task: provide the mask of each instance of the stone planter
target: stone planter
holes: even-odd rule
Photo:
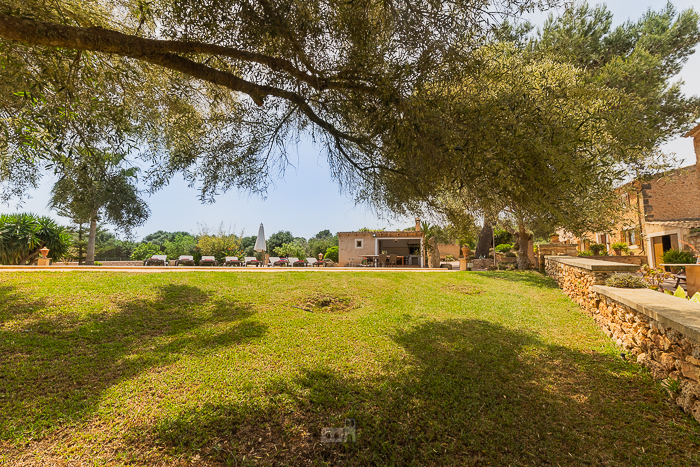
[[[559,243],[559,236],[557,235],[552,235],[551,238],[551,243]]]

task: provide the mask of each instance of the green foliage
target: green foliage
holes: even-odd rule
[[[153,255],[157,255],[161,254],[161,250],[160,246],[150,243],[139,243],[134,249],[131,255],[131,260],[138,260],[142,261],[152,257]]]
[[[601,254],[599,253],[607,250],[607,246],[603,244],[593,243],[589,245],[589,250],[595,254]]]
[[[517,265],[516,263],[504,262],[498,262],[497,266],[497,270],[512,271],[516,270],[517,269]]]
[[[60,226],[51,218],[28,213],[0,215],[0,264],[13,265],[23,265],[30,262],[40,254],[40,249],[46,247],[50,249],[48,257],[56,261],[62,258],[67,252],[71,244],[71,236],[64,227]]]
[[[279,247],[275,248],[274,252],[277,256],[282,257],[296,257],[300,259],[305,258],[306,251],[302,246],[295,242],[289,242],[291,243],[286,243]]]
[[[325,256],[324,254],[324,259],[329,259],[335,262],[336,264],[339,260],[339,248],[336,246],[334,246],[327,249]]]
[[[121,240],[113,233],[105,230],[98,226],[95,241],[95,257],[108,259],[129,258],[137,244],[131,241]]]
[[[647,288],[648,286],[646,282],[639,276],[635,274],[627,273],[617,273],[612,275],[607,279],[605,284],[610,287],[625,288]]]
[[[507,257],[517,257],[517,254],[514,252],[508,252],[504,255]]]
[[[509,244],[505,243],[507,244],[498,244],[495,248],[497,253],[506,253],[511,251],[513,247],[513,244]]]
[[[178,233],[172,241],[166,240],[163,245],[165,252],[169,258],[178,258],[182,255],[194,255],[194,250],[197,245],[197,241],[192,235]],[[223,255],[226,256],[236,256],[234,255]]]
[[[266,242],[267,246],[267,250],[270,252],[274,251],[278,248],[283,246],[284,244],[293,243],[296,238],[288,231],[278,231],[270,236]]]
[[[620,250],[625,252],[629,251],[629,247],[627,243],[625,242],[616,242],[611,245],[612,250]]]
[[[578,252],[577,256],[582,257],[589,257],[593,256],[593,252],[589,250],[586,250]]]
[[[495,245],[508,244],[514,244],[514,237],[511,233],[506,230],[500,229],[494,229]]]
[[[366,227],[361,227],[363,228],[358,229],[358,232],[382,232],[386,230],[386,228],[376,228],[374,229]]]
[[[173,242],[178,235],[188,236],[191,235],[187,232],[182,231],[170,232],[160,230],[144,237],[143,237],[142,241],[160,246],[164,246],[165,242],[169,241]]]
[[[673,264],[688,264],[697,262],[696,261],[695,257],[691,252],[683,251],[675,249],[670,249],[663,253],[662,258],[662,263]]]

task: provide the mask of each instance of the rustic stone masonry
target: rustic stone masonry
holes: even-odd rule
[[[654,378],[664,381],[669,393],[677,405],[700,422],[700,305],[686,300],[648,289],[622,289],[599,285],[610,273],[622,271],[600,270],[604,266],[617,266],[613,263],[595,264],[593,260],[577,264],[581,259],[554,257],[546,257],[546,272],[554,277],[562,289],[592,317],[607,335],[630,354],[636,356],[636,361],[649,369]]]

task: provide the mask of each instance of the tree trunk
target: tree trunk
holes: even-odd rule
[[[96,231],[97,213],[98,212],[94,211],[90,221],[90,228],[88,241],[86,254],[86,258],[85,265],[94,265],[95,245],[96,235]]]
[[[31,264],[31,263],[36,256],[40,254],[40,250],[45,246],[45,242],[42,242],[35,250],[27,255],[18,262],[19,265],[24,265],[28,263]]]
[[[475,256],[478,258],[485,257],[485,258],[489,256],[489,249],[493,242],[493,226],[490,220],[485,218],[483,227],[479,235],[479,237],[475,252]]]
[[[83,224],[81,223],[79,224],[78,235],[78,264],[81,265],[83,264],[83,246],[82,242],[83,238]]]
[[[429,239],[430,250],[429,253],[429,268],[440,268],[440,261],[439,252],[437,244],[437,240],[434,236]]]
[[[519,270],[525,270],[529,268],[531,264],[528,255],[529,235],[527,234],[524,222],[522,219],[518,219],[518,233],[519,247],[517,251],[517,264]]]

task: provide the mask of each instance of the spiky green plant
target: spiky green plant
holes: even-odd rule
[[[22,265],[32,261],[40,253],[40,249],[44,247],[49,248],[49,257],[55,259],[61,258],[67,251],[71,243],[71,238],[64,228],[48,217],[40,216],[30,213],[21,213],[17,214],[0,215],[0,263],[10,265]]]

